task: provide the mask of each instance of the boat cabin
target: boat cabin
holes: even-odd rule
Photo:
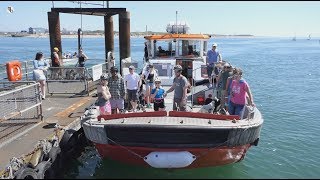
[[[145,44],[147,47],[145,54],[147,53],[146,64],[151,63],[157,69],[158,73],[163,85],[171,85],[174,77],[173,69],[175,65],[181,65],[183,68],[183,75],[188,78],[191,84],[193,80],[198,81],[202,80],[207,77],[206,68],[206,61],[207,43],[211,36],[200,34],[165,34],[163,35],[150,35],[144,37],[146,41]]]

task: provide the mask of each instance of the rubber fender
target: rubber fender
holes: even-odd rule
[[[69,141],[72,136],[76,131],[71,129],[69,129],[65,131],[63,135],[59,144],[59,148],[60,147],[62,151],[66,150],[70,148]]]
[[[54,178],[54,172],[51,166],[52,166],[52,163],[48,161],[43,161],[41,162],[37,165],[35,169],[37,173],[37,177],[40,179],[45,179]]]
[[[61,152],[61,148],[59,147],[52,147],[48,154],[48,156],[51,160],[51,162],[55,162],[56,160],[56,159],[60,153]]]
[[[33,169],[29,167],[23,167],[19,169],[15,174],[15,179],[39,179],[38,174],[35,169]]]

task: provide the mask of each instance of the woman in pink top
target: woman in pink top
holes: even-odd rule
[[[239,67],[238,70],[238,71],[234,76],[235,79],[232,81],[230,89],[231,91],[230,96],[231,98],[228,109],[230,115],[239,115],[240,117],[241,112],[243,109],[246,103],[246,98],[248,94],[248,104],[252,106],[254,106],[253,100],[250,88],[246,81],[243,79],[242,78],[242,71]]]

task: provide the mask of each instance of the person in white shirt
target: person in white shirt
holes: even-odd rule
[[[137,93],[139,88],[141,84],[140,76],[135,72],[135,68],[134,66],[130,66],[129,69],[130,74],[127,74],[124,79],[127,91],[128,99],[128,100],[131,104],[133,109],[133,112],[137,112],[137,102],[138,98]]]

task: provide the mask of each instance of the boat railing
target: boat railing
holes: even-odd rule
[[[194,98],[195,90],[194,85],[195,87],[195,82],[193,79],[191,83],[192,87],[191,93],[192,91],[191,96],[191,107],[193,110],[194,104]],[[197,72],[199,71],[200,68],[200,74],[201,72],[201,68],[203,67],[199,67],[197,68],[192,70],[192,76],[195,77],[197,76]]]

